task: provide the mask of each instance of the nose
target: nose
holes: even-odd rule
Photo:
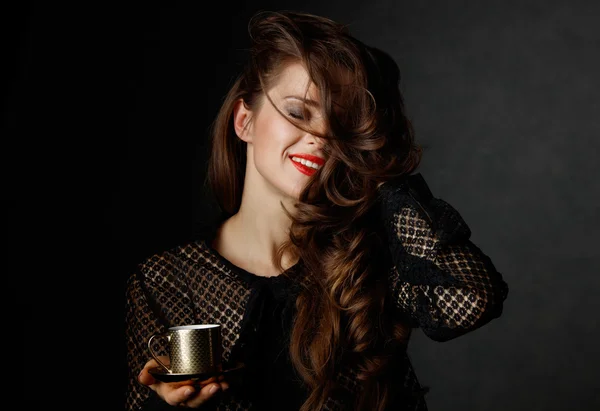
[[[321,147],[324,145],[324,139],[322,138],[306,132],[305,137],[304,137],[308,144],[313,145],[315,145]]]

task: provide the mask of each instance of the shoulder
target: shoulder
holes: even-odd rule
[[[138,264],[138,271],[145,276],[167,275],[177,269],[181,268],[185,265],[196,264],[202,262],[206,259],[206,255],[208,251],[204,240],[200,239],[181,245],[177,246],[167,250],[151,255]]]
[[[429,203],[434,197],[425,179],[420,172],[415,174],[405,175],[389,180],[382,185],[379,190],[379,199],[382,205],[398,205],[397,202],[417,202],[423,204]]]
[[[418,173],[400,177],[385,183],[380,189],[380,208],[384,221],[392,225],[395,230],[399,216],[410,217],[410,223],[416,226],[428,226],[435,234],[437,239],[442,243],[467,239],[471,236],[471,231],[459,212],[450,204],[444,200],[434,196],[422,174]]]
[[[144,272],[170,269],[180,267],[183,265],[195,265],[214,259],[213,252],[210,246],[218,229],[224,218],[222,215],[207,219],[195,228],[194,240],[154,254],[148,257],[138,265],[140,271]]]

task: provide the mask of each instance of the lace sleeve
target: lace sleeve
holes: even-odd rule
[[[187,292],[187,285],[183,276],[179,274],[172,256],[166,253],[164,255],[154,256],[139,266],[138,270],[128,279],[126,291],[125,326],[127,349],[127,359],[128,378],[126,398],[126,410],[139,411],[147,404],[150,397],[157,398],[152,390],[137,381],[137,376],[145,364],[151,357],[148,350],[147,341],[152,334],[165,331],[168,327],[179,324],[192,323],[194,318],[193,311],[189,308],[191,304]],[[166,355],[166,351],[157,345],[154,349],[161,355]]]
[[[501,274],[497,271],[489,257],[470,241],[470,230],[460,215],[450,204],[433,196],[421,175],[416,174],[382,189],[382,215],[394,266],[390,273],[391,290],[397,307],[407,315],[413,327],[420,327],[427,336],[436,341],[447,341],[478,328],[501,315],[504,301],[508,294],[508,287]]]

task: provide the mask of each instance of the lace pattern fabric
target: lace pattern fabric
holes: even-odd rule
[[[397,307],[412,327],[421,327],[430,338],[443,341],[456,337],[479,327],[500,315],[508,287],[487,256],[469,241],[470,231],[458,213],[448,204],[433,197],[419,175],[385,186],[382,190],[381,213],[393,265],[389,269],[390,290]],[[222,323],[223,363],[235,362],[245,345],[255,338],[252,328],[260,316],[261,298],[267,279],[249,275],[231,264],[210,247],[204,239],[148,258],[130,278],[127,285],[126,331],[129,378],[126,405],[127,410],[142,411],[155,395],[150,389],[137,382],[137,375],[149,358],[147,342],[152,334],[165,331],[170,326],[197,323]],[[407,354],[403,353],[398,370],[402,387],[397,387],[413,396],[395,409],[425,411],[427,407],[423,396],[426,391],[419,383]],[[326,402],[325,410],[351,410],[352,399],[361,388],[356,371],[347,366],[338,372],[336,381],[341,389]],[[252,401],[230,388],[208,410],[253,410]],[[302,276],[281,275],[272,279],[279,282],[281,293],[277,298],[288,299],[288,305],[293,305],[295,283],[302,281]],[[160,355],[160,347],[154,347]]]
[[[239,337],[246,304],[250,296],[250,288],[245,285],[211,254],[207,248],[198,242],[162,254],[153,256],[140,265],[138,272],[129,279],[127,299],[128,303],[126,316],[128,349],[127,361],[130,372],[129,392],[127,398],[128,409],[141,409],[143,403],[152,394],[148,388],[137,383],[135,370],[141,370],[148,359],[147,341],[152,334],[164,331],[171,326],[200,323],[217,323],[222,325],[223,361],[227,364],[233,347]],[[164,349],[157,345],[152,348],[160,355],[166,355]]]
[[[382,203],[385,226],[394,264],[389,274],[391,287],[398,308],[409,315],[413,327],[420,327],[427,336],[438,341],[445,341],[454,338],[478,328],[501,315],[504,301],[508,294],[508,287],[501,274],[497,271],[490,258],[470,241],[471,231],[458,212],[444,200],[434,198],[420,175],[413,175],[385,194]]]

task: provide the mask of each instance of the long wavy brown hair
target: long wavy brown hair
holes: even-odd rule
[[[295,11],[263,12],[255,14],[248,25],[252,42],[248,62],[226,96],[211,129],[211,153],[208,164],[207,183],[225,215],[234,215],[240,208],[246,165],[246,143],[237,137],[233,128],[233,108],[240,97],[252,111],[262,103],[267,93],[286,63],[293,61],[303,64],[320,95],[321,108],[327,127],[327,134],[322,134],[284,115],[298,127],[324,139],[325,165],[313,175],[300,196],[294,210],[287,210],[292,221],[289,239],[278,251],[276,264],[283,270],[281,263],[284,254],[296,256],[304,262],[306,280],[296,302],[296,315],[291,335],[290,354],[295,368],[310,389],[310,394],[300,411],[319,410],[337,385],[336,375],[344,366],[357,369],[360,388],[355,409],[384,410],[398,387],[392,386],[391,364],[407,342],[410,329],[392,317],[392,303],[387,292],[387,274],[384,242],[376,220],[378,187],[390,179],[408,174],[415,170],[421,160],[421,149],[414,141],[412,126],[406,115],[400,88],[400,73],[397,65],[389,55],[354,38],[347,27],[324,17]]]

